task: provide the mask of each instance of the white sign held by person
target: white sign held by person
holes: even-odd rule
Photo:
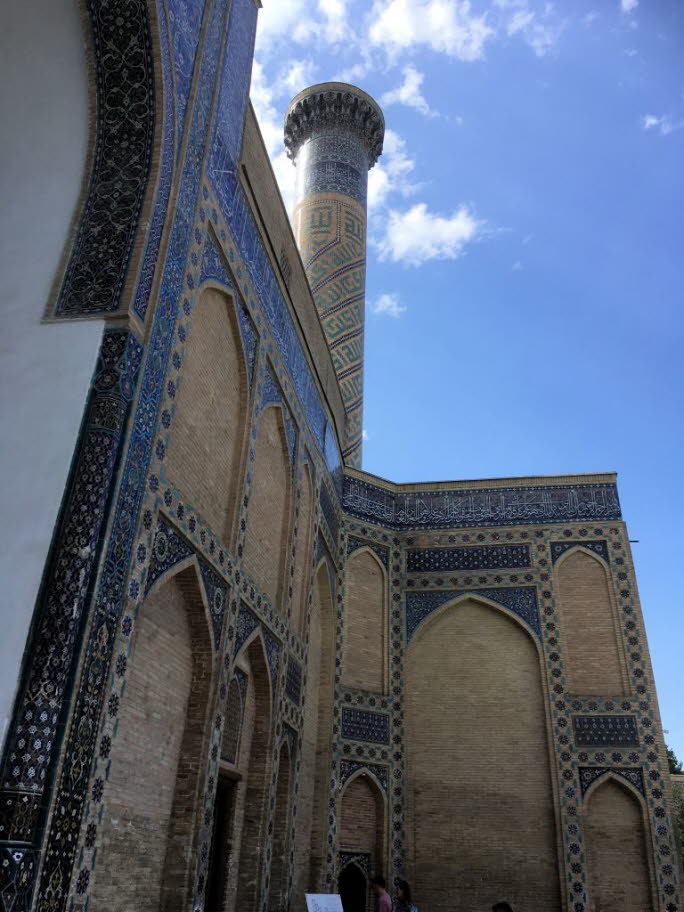
[[[343,912],[342,908],[341,899],[339,894],[305,894],[307,908],[307,912]]]

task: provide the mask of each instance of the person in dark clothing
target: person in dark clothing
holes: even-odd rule
[[[507,902],[496,902],[492,907],[492,912],[513,912],[512,906]]]
[[[393,899],[392,908],[392,912],[417,912],[417,908],[412,901],[410,886],[406,880],[398,880],[395,882],[396,888],[396,894]]]

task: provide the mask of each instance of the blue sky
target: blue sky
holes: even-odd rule
[[[677,0],[610,0],[545,3],[532,0],[379,0],[373,3],[338,0],[262,0],[251,95],[287,206],[291,205],[294,171],[282,147],[282,115],[292,95],[310,83],[335,79],[356,83],[382,103],[387,127],[385,153],[370,174],[366,341],[364,469],[396,481],[618,471],[622,508],[635,543],[633,548],[667,740],[684,761],[684,713],[682,709],[682,598],[677,581],[684,558],[681,529],[684,502],[681,479],[684,305],[684,4]]]

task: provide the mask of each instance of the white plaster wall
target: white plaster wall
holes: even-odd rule
[[[102,331],[101,321],[49,325],[40,323],[80,190],[88,139],[88,79],[79,10],[75,0],[5,0],[0,31],[0,269],[0,418],[1,422],[0,475],[3,520],[0,529],[0,744],[4,741],[25,643],[43,568],[64,486]]]

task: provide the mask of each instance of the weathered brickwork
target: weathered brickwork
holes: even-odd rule
[[[625,683],[622,671],[622,647],[618,639],[617,620],[609,590],[607,572],[600,562],[583,549],[568,552],[554,567],[558,587],[564,646],[568,659],[569,685],[571,692],[580,695],[612,695],[618,697],[625,693]]]
[[[165,465],[169,480],[177,488],[184,491],[188,501],[226,541],[230,541],[236,501],[241,483],[241,464],[248,399],[247,371],[233,303],[228,296],[214,288],[207,288],[199,299],[187,337],[183,374],[176,397],[173,432]]]
[[[54,547],[4,762],[0,815],[0,910],[54,912],[134,908],[218,912],[303,912],[305,891],[334,892],[342,872],[358,871],[362,892],[373,872],[412,879],[418,905],[434,912],[458,907],[480,909],[504,898],[521,910],[681,912],[678,852],[666,756],[632,560],[613,475],[396,485],[358,471],[365,214],[363,203],[368,163],[380,152],[380,121],[369,118],[352,144],[336,144],[334,120],[346,113],[325,101],[319,158],[303,183],[302,198],[336,200],[336,221],[299,239],[311,260],[301,264],[247,98],[256,16],[254,0],[159,1],[158,39],[148,43],[147,16],[122,21],[114,55],[129,41],[144,54],[136,73],[164,126],[152,223],[137,220],[149,170],[141,174],[121,249],[97,284],[99,305],[146,319],[144,344],[121,328],[116,369],[97,371],[89,403],[114,402],[107,459],[89,448],[92,423],[86,421],[65,504],[90,503],[98,480],[94,509],[64,513]],[[106,95],[106,116],[126,118],[126,100]],[[156,92],[145,54],[157,54],[163,91]],[[143,257],[130,256],[127,238],[146,233]],[[84,210],[77,238],[86,246],[93,213]],[[97,258],[97,239],[77,252],[87,264]],[[125,296],[120,267],[129,259],[133,272]],[[59,300],[72,300],[73,282]]]
[[[386,619],[386,584],[384,571],[376,557],[370,550],[360,550],[351,555],[347,562],[345,593],[346,617],[346,637],[342,681],[346,686],[374,692],[384,692],[387,672],[386,655],[387,624]]]

